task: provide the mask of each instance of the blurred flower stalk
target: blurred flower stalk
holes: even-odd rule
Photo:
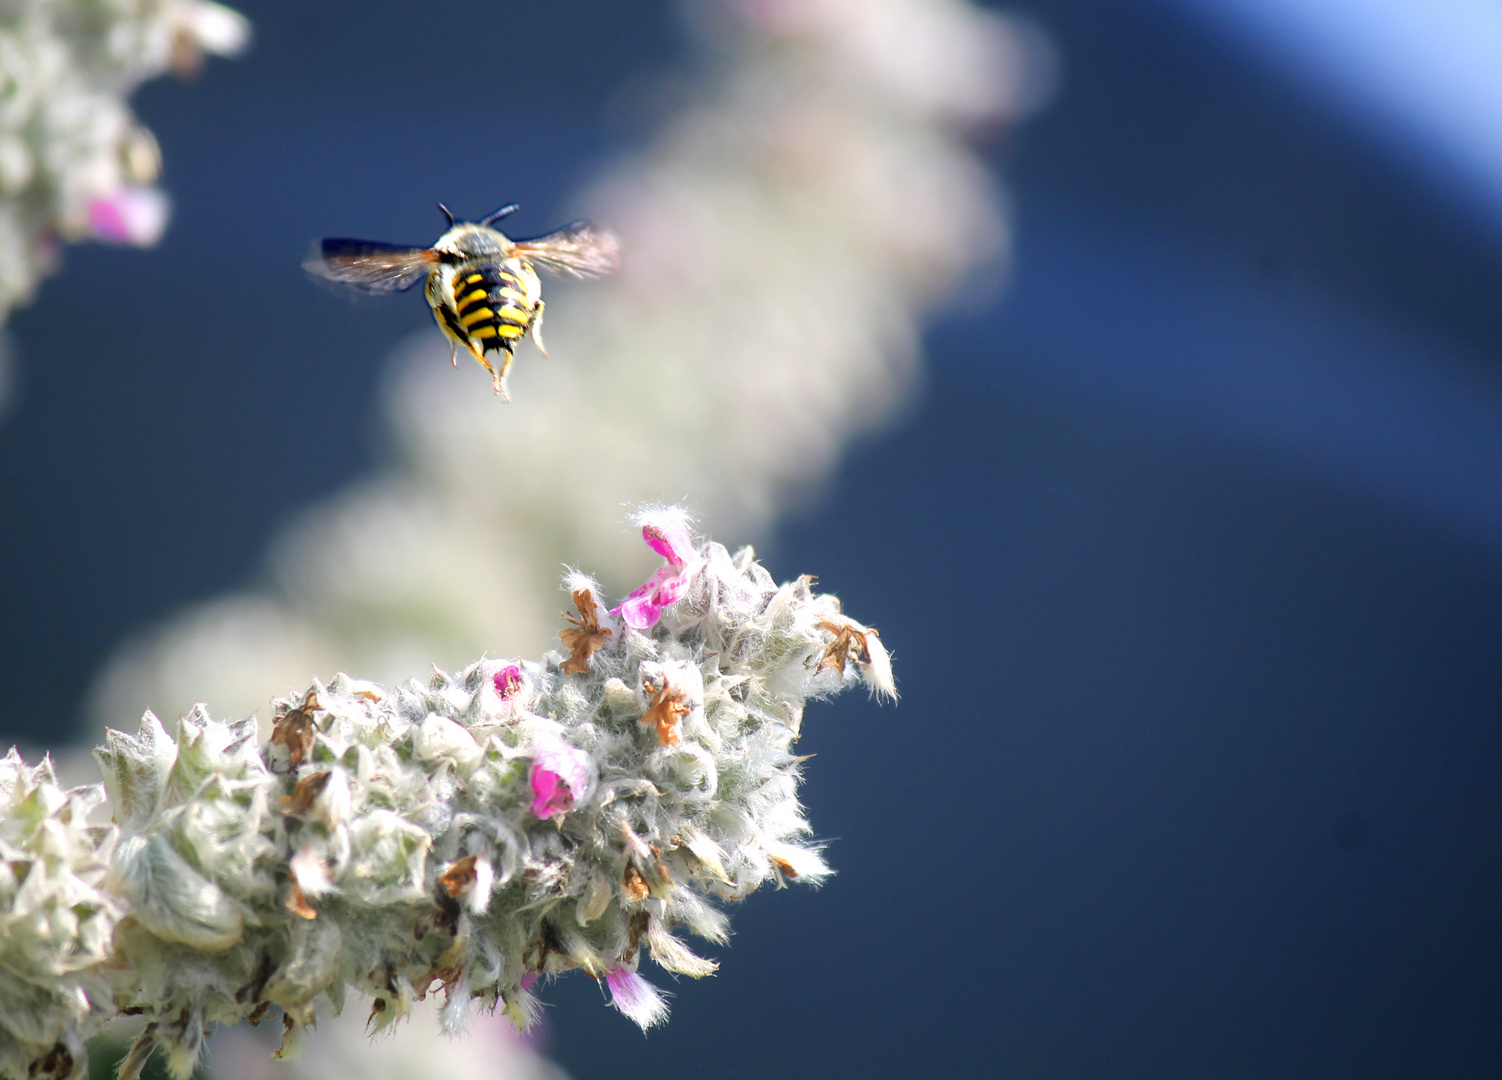
[[[135,118],[125,100],[141,82],[172,70],[185,77],[197,71],[205,53],[233,56],[249,41],[249,24],[233,10],[205,0],[5,0],[0,5],[0,323],[14,307],[31,299],[39,281],[57,267],[60,243],[93,240],[144,247],[156,244],[167,224],[168,199],[154,184],[162,165],[156,139]]]
[[[644,1029],[666,1018],[664,997],[637,969],[644,955],[671,973],[698,978],[716,970],[673,933],[678,927],[723,944],[728,924],[716,901],[740,900],[764,883],[819,882],[828,872],[797,799],[802,760],[792,754],[806,702],[856,684],[895,698],[888,656],[875,633],[844,616],[835,597],[812,593],[809,577],[778,586],[750,553],[695,541],[680,510],[653,508],[637,519],[654,549],[672,537],[673,596],[665,596],[661,573],[622,607],[608,613],[598,584],[575,572],[566,580],[577,610],[555,649],[536,662],[480,659],[458,672],[390,688],[341,676],[276,702],[272,737],[261,743],[255,719],[221,724],[200,705],[179,720],[175,738],[148,712],[134,736],[111,730],[96,753],[115,823],[98,827],[87,820],[106,795],[99,785],[63,790],[48,762],[31,769],[13,752],[0,763],[0,1076],[73,1080],[88,1068],[83,1040],[122,1014],[145,1023],[120,1066],[119,1080],[135,1080],[158,1048],[176,1080],[191,1076],[213,1028],[279,1015],[283,1037],[276,1057],[292,1057],[319,1014],[342,1014],[348,989],[369,998],[368,1026],[380,1032],[435,995],[443,1032],[461,1033],[475,1004],[527,1028],[537,1008],[533,984],[578,968],[605,983],[612,1005]]]
[[[549,360],[524,350],[512,374],[516,405],[507,411],[450,368],[448,345],[429,329],[399,349],[387,395],[391,464],[305,514],[274,543],[265,580],[253,588],[206,602],[126,644],[96,683],[92,701],[99,724],[127,725],[147,705],[175,715],[201,699],[234,716],[266,708],[266,687],[304,685],[319,672],[356,669],[388,682],[432,662],[460,665],[478,643],[513,652],[549,632],[559,560],[598,567],[605,582],[621,588],[645,567],[614,542],[623,508],[652,500],[692,504],[711,531],[748,541],[764,536],[780,511],[819,487],[852,439],[887,422],[914,391],[920,371],[920,326],[976,267],[1000,262],[1008,241],[993,179],[963,139],[972,128],[1005,126],[1036,103],[1040,79],[1032,33],[962,0],[702,0],[691,7],[705,64],[649,146],[611,168],[581,199],[582,209],[621,235],[626,262],[616,277],[581,288],[549,283]]]

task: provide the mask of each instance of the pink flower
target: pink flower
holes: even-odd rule
[[[88,204],[88,226],[97,238],[110,242],[149,248],[159,241],[166,226],[169,210],[167,196],[153,188],[123,187],[106,197],[93,197]]]
[[[495,672],[492,678],[496,692],[503,701],[510,699],[523,685],[521,671],[518,665],[508,664]]]
[[[606,972],[605,979],[611,993],[611,1004],[644,1029],[664,1020],[668,1011],[666,1003],[658,990],[638,974],[623,967],[618,966]]]
[[[572,807],[573,797],[571,790],[559,774],[544,768],[534,762],[530,771],[530,782],[535,795],[532,806],[533,813],[540,818],[547,819],[556,815],[560,816]]]
[[[535,815],[545,820],[568,812],[578,800],[586,794],[593,777],[593,761],[587,753],[557,739],[546,739],[538,742],[534,747],[534,757],[529,773],[529,779],[534,795],[531,809]]]
[[[667,564],[655,571],[644,585],[631,593],[628,599],[610,613],[618,616],[628,625],[637,629],[648,629],[658,622],[662,609],[676,601],[683,595],[703,565],[703,561],[696,551],[686,523],[681,515],[670,513],[655,514],[643,523],[643,536],[648,545],[667,560]]]

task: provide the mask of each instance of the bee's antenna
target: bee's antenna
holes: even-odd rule
[[[514,212],[519,209],[519,204],[512,203],[502,207],[488,215],[478,223],[482,225],[487,225]]]
[[[437,204],[438,208],[445,216],[447,218],[448,224],[451,228],[455,224],[455,220],[452,214],[444,204],[440,202]]]

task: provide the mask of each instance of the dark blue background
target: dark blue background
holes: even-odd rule
[[[1484,1077],[1502,1072],[1502,788],[1502,532],[1495,528],[1499,467],[1487,412],[1434,418],[1354,406],[1333,425],[1280,427],[1245,402],[1260,390],[1299,408],[1299,383],[1269,384],[1254,359],[1286,341],[1263,333],[1279,313],[1311,312],[1298,370],[1358,373],[1382,334],[1408,374],[1457,386],[1496,385],[1502,345],[1502,256],[1495,235],[1266,71],[1146,0],[1041,0],[1025,6],[1054,34],[1066,70],[1062,95],[1020,134],[983,148],[1015,189],[1020,226],[1015,285],[1005,300],[936,328],[923,403],[897,429],[852,453],[825,503],[790,522],[765,554],[777,576],[813,571],[894,648],[904,700],[895,710],[852,699],[810,710],[808,804],[839,873],[823,890],[757,895],[741,908],[719,977],[678,986],[673,1020],[643,1040],[581,976],[550,987],[552,1052],[580,1080],[599,1076]],[[376,460],[372,358],[429,317],[419,302],[348,307],[309,287],[297,265],[311,235],[339,233],[424,241],[437,229],[436,199],[469,216],[518,199],[521,232],[566,217],[565,195],[599,160],[646,131],[647,76],[683,59],[671,6],[571,0],[541,12],[474,2],[425,17],[410,5],[243,3],[259,37],[244,59],[211,65],[199,85],[151,84],[137,103],[163,144],[178,215],[155,253],[82,249],[12,325],[22,356],[21,401],[0,430],[0,666],[7,686],[0,719],[12,735],[53,743],[75,728],[87,679],[123,632],[252,576],[278,522]],[[1458,438],[1425,469],[1398,474],[1385,445]],[[1217,298],[1174,285],[1178,257],[1215,268]],[[1140,295],[1171,332],[1157,350],[1141,346]]]

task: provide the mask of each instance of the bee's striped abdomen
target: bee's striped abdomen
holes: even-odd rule
[[[533,316],[533,305],[528,302],[526,286],[512,269],[493,264],[464,267],[456,273],[453,285],[455,309],[451,322],[456,332],[473,340],[484,350],[497,349],[512,350],[516,341],[526,333]]]

